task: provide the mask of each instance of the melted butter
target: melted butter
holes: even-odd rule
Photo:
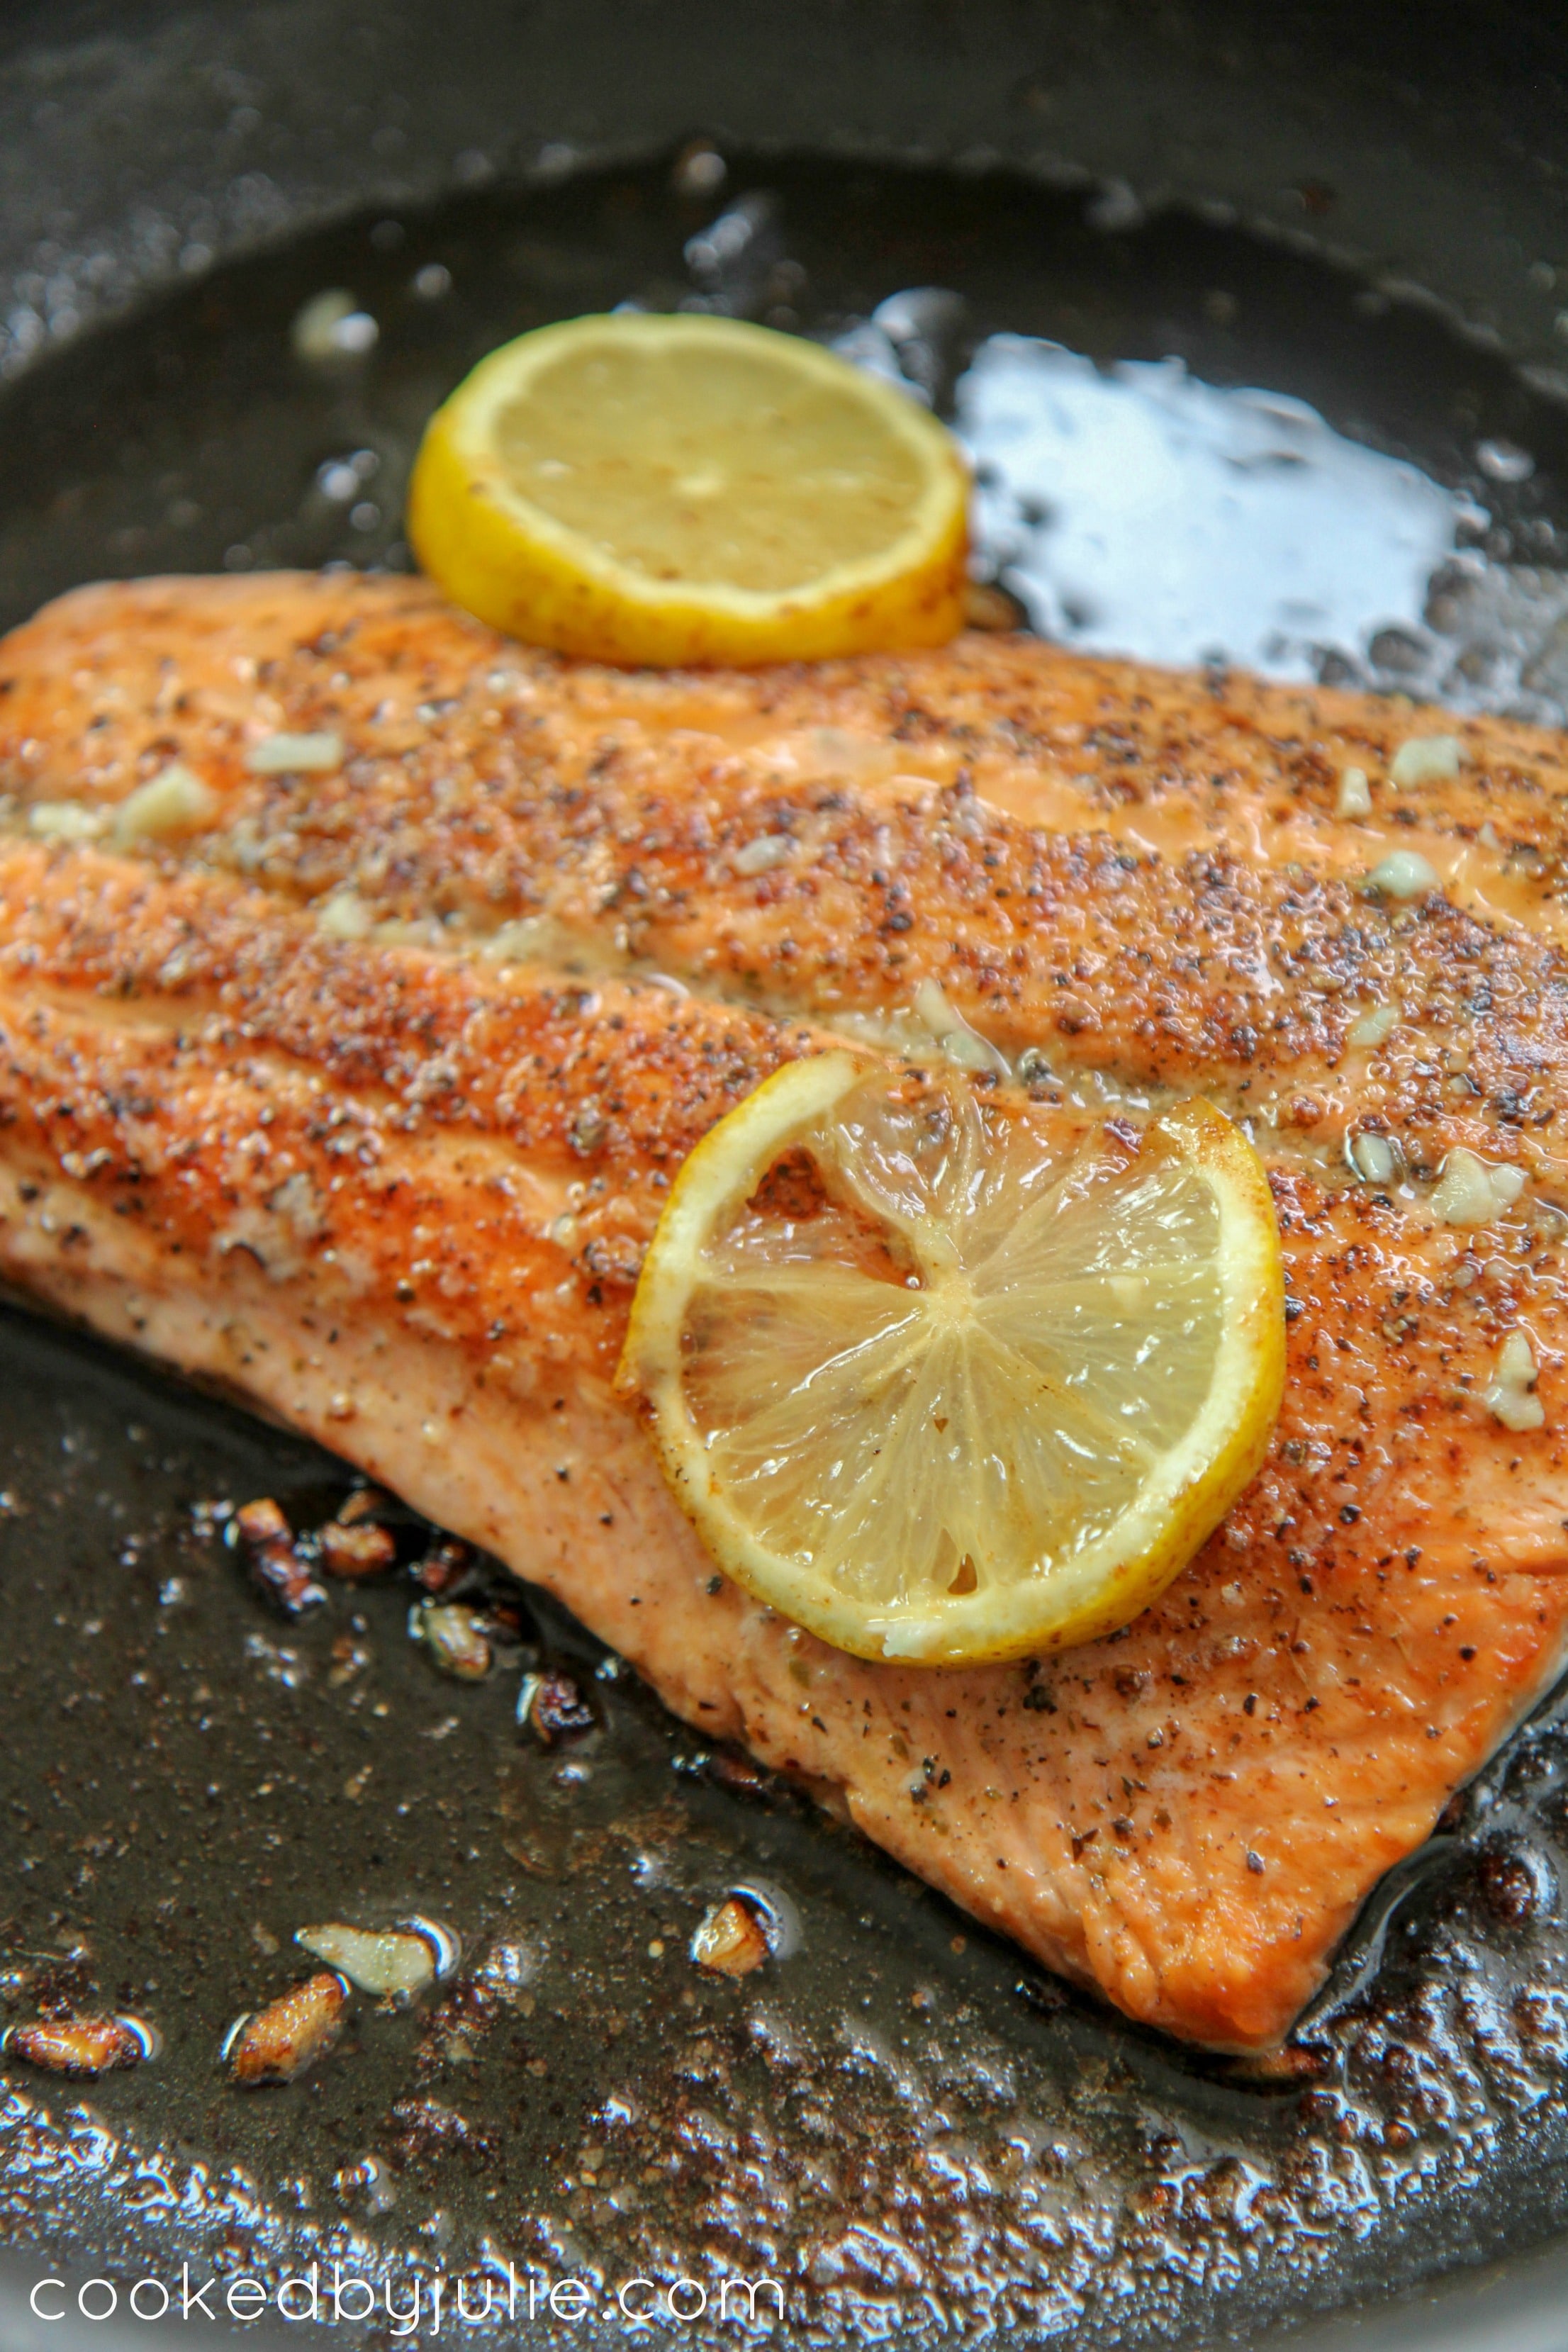
[[[1411,466],[1344,437],[1305,403],[1261,389],[1220,389],[1190,376],[1181,361],[1121,362],[1107,370],[1058,344],[1004,333],[984,341],[958,389],[958,428],[977,467],[977,530],[1040,633],[1074,646],[1176,665],[1222,658],[1278,677],[1314,678],[1325,646],[1358,655],[1390,624],[1420,627],[1429,580],[1477,509]]]

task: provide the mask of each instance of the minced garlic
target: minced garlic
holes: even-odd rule
[[[1462,740],[1450,734],[1411,738],[1402,744],[1389,765],[1390,781],[1399,789],[1430,781],[1456,778],[1466,755]]]
[[[1426,894],[1439,887],[1439,876],[1428,860],[1418,853],[1407,850],[1396,850],[1392,852],[1366,875],[1364,887],[1396,899],[1410,899]]]
[[[1512,1432],[1522,1433],[1542,1426],[1545,1410],[1532,1391],[1538,1370],[1530,1340],[1523,1331],[1517,1328],[1508,1334],[1500,1351],[1492,1379],[1481,1392],[1481,1401],[1501,1424]]]
[[[1526,1182],[1523,1171],[1510,1165],[1489,1164],[1462,1146],[1447,1155],[1433,1198],[1433,1209],[1441,1222],[1457,1227],[1489,1223],[1519,1201]]]
[[[90,840],[103,831],[109,820],[106,814],[77,801],[35,803],[28,811],[28,828],[33,835],[44,839],[74,842]]]
[[[796,853],[797,844],[788,834],[774,833],[757,835],[731,853],[730,861],[734,873],[746,877],[754,877],[772,870],[792,859]]]
[[[1368,777],[1361,767],[1351,766],[1342,771],[1335,808],[1335,815],[1341,819],[1360,819],[1372,814],[1373,803]]]
[[[375,920],[372,911],[352,888],[334,891],[316,910],[317,928],[328,937],[342,940],[358,940],[368,936]]]
[[[275,732],[251,744],[245,754],[245,765],[254,774],[280,774],[331,772],[342,765],[345,750],[341,737],[331,730],[301,733]]]
[[[1396,1026],[1400,1017],[1400,1008],[1394,1004],[1384,1004],[1373,1007],[1350,1028],[1347,1034],[1347,1042],[1353,1046],[1374,1047],[1383,1045]]]
[[[140,841],[169,838],[199,829],[209,822],[218,807],[216,796],[206,785],[186,767],[178,761],[170,763],[121,803],[112,818],[111,841],[118,847]]]
[[[1375,1134],[1363,1132],[1353,1137],[1350,1148],[1351,1161],[1358,1175],[1366,1182],[1386,1186],[1396,1175],[1398,1161],[1394,1145],[1385,1138]]]

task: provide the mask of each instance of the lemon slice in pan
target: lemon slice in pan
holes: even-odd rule
[[[406,517],[410,541],[425,570],[455,601],[503,631],[574,654],[626,664],[756,663],[942,644],[959,629],[965,580],[967,474],[954,438],[914,401],[808,341],[726,319],[621,313],[578,319],[527,333],[483,360],[430,421],[413,473]]]
[[[944,1666],[1042,1652],[1104,1634],[1145,1608],[1205,1540],[1260,1465],[1281,1399],[1284,1360],[1283,1281],[1277,1223],[1264,1171],[1240,1129],[1205,1103],[1192,1101],[1135,1132],[977,1094],[960,1077],[890,1070],[837,1051],[784,1066],[716,1126],[686,1161],[646,1256],[618,1378],[622,1392],[640,1401],[668,1479],[716,1561],[742,1586],[838,1648],[864,1656]]]

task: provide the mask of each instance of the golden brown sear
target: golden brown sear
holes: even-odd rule
[[[561,1597],[700,1730],[834,1792],[866,1832],[982,1918],[1147,2021],[1219,2047],[1267,2045],[1289,2026],[1357,1906],[1557,1673],[1567,1615],[1563,820],[1568,769],[1546,733],[1338,695],[1079,660],[1031,641],[973,636],[941,653],[752,674],[651,675],[572,665],[491,635],[413,582],[279,575],[89,589],[49,608],[0,648],[0,1265],[10,1280],[174,1363],[226,1379]],[[1266,1471],[1165,1599],[1121,1634],[1040,1665],[930,1674],[839,1656],[717,1580],[609,1385],[642,1253],[680,1159],[779,1061],[841,1036],[930,1052],[946,1027],[987,1040],[1038,1100],[1127,1118],[1199,1090],[1249,1125],[1272,1180],[1289,1267],[1290,1383]]]

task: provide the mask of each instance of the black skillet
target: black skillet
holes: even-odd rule
[[[1556,2346],[1568,2147],[1568,1939],[1559,1917],[1568,1743],[1549,1706],[1374,1901],[1287,2066],[1266,2075],[1194,2056],[1071,1997],[809,1807],[702,1751],[560,1614],[531,1605],[483,1685],[442,1682],[405,1633],[405,1578],[282,1622],[247,1583],[203,1506],[272,1493],[302,1526],[323,1519],[350,1482],[327,1456],[85,1339],[8,1308],[0,1326],[4,1759],[0,1991],[15,2017],[54,1997],[119,2004],[159,2026],[160,2057],[81,2091],[9,2065],[0,2103],[0,2344],[157,2341],[123,2300],[136,2279],[279,2279],[334,2260],[380,2290],[514,2263],[522,2300],[490,2340],[546,2341],[542,2293],[579,2278],[595,2301],[559,2341],[621,2341],[620,2286],[710,2312],[645,2330],[647,2343],[743,2340],[725,2278],[782,2282],[784,2342],[1260,2343],[1298,2324],[1323,2346]],[[719,297],[826,331],[911,284],[956,288],[969,305],[959,341],[1009,327],[1106,360],[1178,355],[1209,383],[1266,384],[1488,505],[1480,559],[1553,570],[1562,530],[1568,245],[1562,225],[1566,37],[1519,11],[989,5],[345,5],[12,10],[0,39],[0,618],[93,575],[347,560],[398,565],[401,473],[426,411],[481,350],[528,323],[627,298],[671,303],[711,285],[688,244],[737,194],[770,194],[756,284]],[[449,1921],[466,1952],[455,1983],[403,2014],[360,2003],[346,2042],[299,2085],[247,2098],[227,2087],[216,2057],[226,2023],[291,1980],[297,1926],[414,1912]],[[684,1950],[704,1906],[735,1885],[773,1902],[794,1946],[740,1985],[698,1977]],[[303,367],[288,332],[307,296],[339,286],[379,322],[375,352],[342,368]],[[546,1751],[512,1722],[520,1675],[542,1663],[591,1695],[596,1727]],[[55,2311],[98,2273],[122,2297],[112,2320],[32,2321],[26,2295]],[[1532,455],[1528,481],[1478,477],[1486,444]],[[321,469],[363,453],[360,497],[330,495]]]

